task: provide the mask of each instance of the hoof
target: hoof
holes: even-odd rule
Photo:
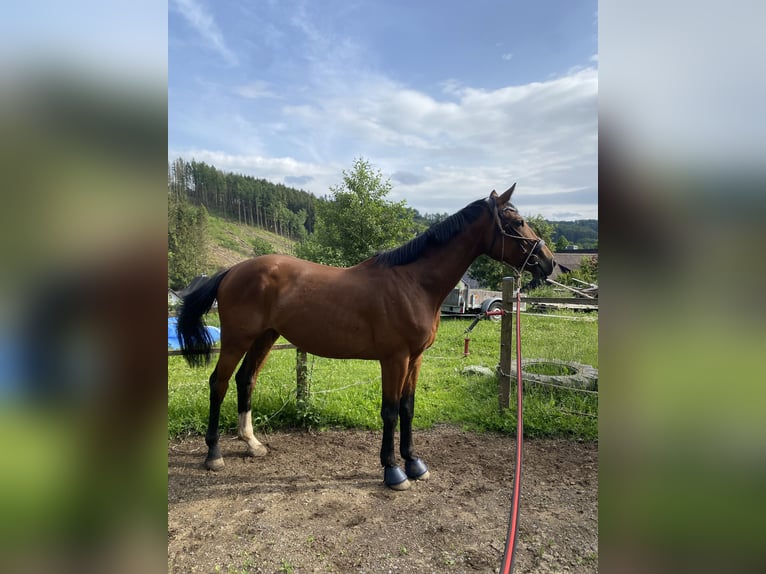
[[[268,449],[260,443],[256,448],[248,446],[247,451],[247,455],[251,457],[262,457],[268,455]]]
[[[238,435],[238,439],[246,443],[247,445],[247,455],[251,457],[260,457],[264,456],[268,454],[268,450],[265,446],[252,436],[249,437],[241,435]]]
[[[430,474],[426,465],[419,457],[405,461],[405,470],[408,478],[416,480],[426,480],[429,478]]]
[[[222,456],[221,458],[211,459],[205,459],[205,466],[208,470],[217,471],[221,470],[224,466],[224,462]]]
[[[411,486],[411,485],[405,474],[399,466],[387,466],[384,470],[384,483],[391,489],[399,491],[408,490]]]

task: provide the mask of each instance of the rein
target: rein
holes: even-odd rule
[[[517,383],[517,426],[516,459],[512,496],[512,500],[505,547],[500,569],[500,574],[511,574],[515,561],[515,552],[517,544],[520,502],[523,449],[523,387],[521,357],[521,338],[520,315],[521,304],[520,295],[523,272],[529,265],[534,254],[546,244],[541,238],[536,240],[506,231],[503,226],[497,206],[493,201],[493,212],[498,229],[502,236],[501,261],[504,261],[505,238],[520,240],[519,246],[526,257],[520,268],[516,270],[518,274],[517,285],[515,290],[516,310],[516,361]],[[534,242],[530,250],[526,249],[527,242]],[[491,250],[498,236],[495,234]],[[531,265],[538,265],[535,260]]]
[[[520,300],[521,280],[516,288],[516,349],[517,393],[517,430],[516,461],[512,499],[507,538],[500,570],[500,574],[510,574],[513,570],[518,531],[518,526],[523,445],[523,388],[521,358]]]

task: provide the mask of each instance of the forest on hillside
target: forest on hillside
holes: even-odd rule
[[[212,166],[194,160],[188,162],[180,158],[169,164],[168,179],[170,190],[178,196],[182,196],[194,205],[203,206],[210,212],[230,220],[265,229],[294,240],[301,240],[314,229],[316,203],[323,200],[308,192],[250,176],[222,171]]]
[[[580,249],[598,249],[598,220],[589,220],[561,221],[551,221],[550,223],[554,226],[554,230],[552,234],[552,240],[557,243],[561,244],[561,237],[565,238],[567,243],[576,245]]]

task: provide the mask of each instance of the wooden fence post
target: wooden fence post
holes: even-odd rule
[[[511,365],[513,340],[514,287],[515,283],[514,278],[510,277],[504,277],[502,281],[502,306],[504,313],[501,318],[501,332],[500,361],[498,367],[498,371],[499,388],[498,393],[499,405],[501,412],[510,407],[511,383]]]
[[[296,349],[296,376],[297,388],[296,390],[297,406],[300,413],[306,405],[310,397],[308,378],[307,357],[307,353],[300,349]]]

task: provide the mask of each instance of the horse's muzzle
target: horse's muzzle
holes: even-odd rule
[[[528,269],[536,279],[545,279],[552,273],[556,264],[553,255],[547,247],[544,240],[539,239],[534,246],[530,255],[528,263]]]

